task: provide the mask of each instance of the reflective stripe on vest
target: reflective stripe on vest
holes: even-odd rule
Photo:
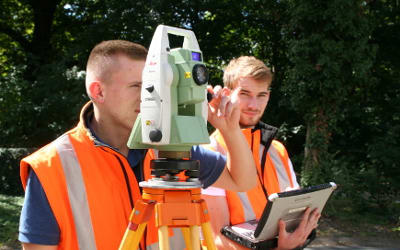
[[[62,167],[64,171],[67,186],[69,202],[71,206],[72,212],[77,234],[78,245],[80,249],[96,249],[95,239],[91,219],[88,202],[80,165],[77,157],[68,135],[63,135],[55,141],[55,146],[61,161]]]
[[[238,192],[237,194],[242,204],[244,215],[244,221],[247,221],[252,220],[256,218],[256,216],[254,212],[250,201],[248,196],[246,192]]]
[[[293,187],[293,181],[292,181],[290,172],[289,167],[289,163],[291,167],[291,163],[289,159],[282,159],[282,158],[276,148],[276,144],[274,141],[273,144],[270,148],[269,147],[268,154],[271,158],[272,162],[275,167],[276,172],[280,189],[280,192],[284,191],[288,187]]]

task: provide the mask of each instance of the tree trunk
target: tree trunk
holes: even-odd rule
[[[324,181],[324,177],[321,173],[326,172],[323,168],[324,164],[330,161],[330,155],[328,151],[329,147],[329,143],[331,138],[331,134],[329,128],[328,117],[324,113],[323,109],[321,107],[320,110],[313,115],[311,119],[308,119],[307,124],[306,138],[305,145],[305,152],[302,173],[302,178],[301,182],[306,185],[317,184]]]

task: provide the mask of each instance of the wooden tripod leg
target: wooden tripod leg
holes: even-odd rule
[[[189,250],[194,250],[192,249],[191,236],[189,227],[182,227],[181,230],[185,241],[186,249]]]
[[[210,222],[205,222],[201,225],[205,243],[206,241],[207,250],[217,250],[217,249],[214,242],[212,232],[211,226]]]
[[[126,229],[122,242],[119,248],[119,250],[127,250],[138,249],[139,244],[141,239],[143,236],[144,231],[147,225],[147,223],[143,223],[139,225],[135,232],[134,230]]]
[[[209,216],[207,205],[206,203],[202,198],[199,202],[201,207],[201,216],[202,214],[201,226],[203,235],[207,248],[207,250],[217,250],[215,243],[213,239],[213,235],[211,226],[210,221],[210,214]]]
[[[138,200],[135,204],[135,209],[133,209],[130,216],[129,223],[122,240],[119,247],[119,250],[127,250],[138,249],[139,244],[144,232],[148,222],[154,210],[155,201],[150,201]]]
[[[195,225],[191,226],[190,227],[190,232],[191,236],[192,248],[194,250],[200,250],[201,243],[200,242],[200,233],[199,226]]]
[[[160,226],[158,229],[159,248],[161,250],[168,250],[170,249],[168,233],[168,226],[164,225],[165,226]]]

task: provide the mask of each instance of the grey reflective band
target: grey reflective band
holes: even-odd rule
[[[75,151],[67,134],[65,134],[55,141],[56,149],[61,160],[61,163],[66,181],[69,201],[71,207],[76,230],[79,249],[90,250],[96,250],[96,245],[89,207],[84,183],[79,162]]]
[[[281,192],[285,191],[286,187],[291,187],[290,178],[286,170],[285,166],[280,157],[279,154],[272,144],[268,150],[268,154],[269,154],[276,171],[277,174],[280,191]]]
[[[237,192],[237,196],[238,195],[242,205],[244,214],[244,220],[247,221],[256,219],[256,217],[252,206],[246,192]]]

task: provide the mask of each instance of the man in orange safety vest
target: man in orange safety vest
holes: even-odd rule
[[[259,219],[267,202],[267,198],[270,194],[299,188],[291,161],[283,144],[274,139],[278,129],[260,121],[269,100],[272,77],[271,71],[262,61],[250,56],[242,56],[230,61],[224,72],[223,80],[225,87],[237,94],[240,110],[240,126],[252,151],[258,175],[257,186],[246,192],[237,192],[213,188],[203,189],[203,197],[207,202],[210,211],[213,230],[216,237],[216,244],[219,249],[242,249],[240,245],[221,235],[220,230],[223,226],[236,224],[255,219]],[[305,243],[308,236],[317,225],[320,214],[317,210],[312,211],[308,208],[299,227],[292,233],[285,231],[285,222],[280,220],[279,227],[278,249],[291,249],[300,247]],[[208,148],[227,155],[227,148],[218,128],[210,137],[211,142]],[[216,96],[221,92],[219,87],[208,90]]]

